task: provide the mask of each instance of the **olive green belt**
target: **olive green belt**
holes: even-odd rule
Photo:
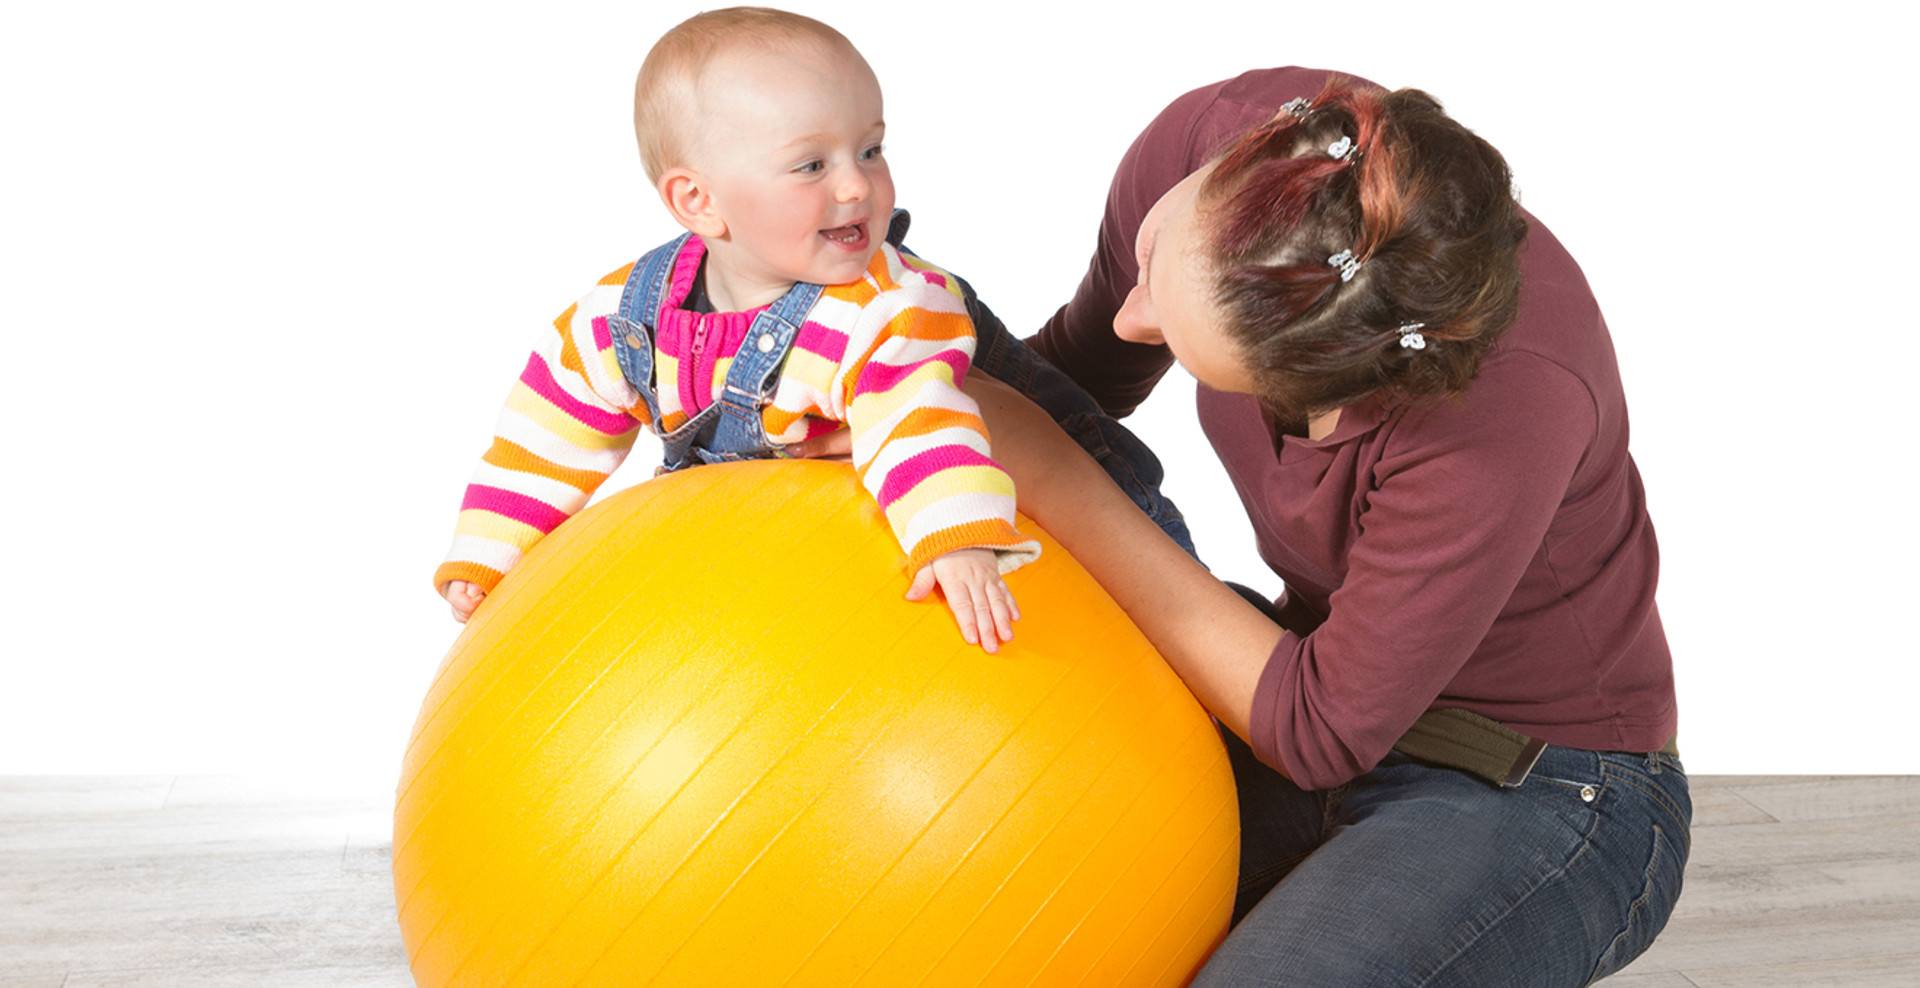
[[[1529,737],[1488,718],[1457,708],[1432,709],[1421,716],[1412,727],[1394,746],[1396,750],[1417,759],[1463,770],[1487,779],[1503,787],[1517,787],[1523,782],[1547,746],[1545,740]],[[1678,758],[1677,734],[1658,752]]]

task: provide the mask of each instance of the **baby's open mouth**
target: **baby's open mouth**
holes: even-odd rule
[[[853,246],[857,246],[865,242],[867,236],[865,223],[857,223],[846,226],[821,231],[821,236],[838,243]]]

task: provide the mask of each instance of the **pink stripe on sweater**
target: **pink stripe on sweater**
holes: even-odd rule
[[[849,339],[847,334],[808,320],[797,330],[794,348],[806,351],[838,364],[844,359]]]
[[[856,387],[856,393],[863,394],[885,393],[895,388],[900,382],[931,362],[942,362],[949,365],[953,381],[957,384],[963,380],[969,365],[968,357],[959,350],[946,350],[924,360],[905,365],[888,365],[871,359],[863,369]]]
[[[997,466],[991,459],[966,446],[949,445],[939,447],[911,456],[889,471],[887,476],[875,498],[883,511],[900,497],[904,496],[929,477],[948,469],[971,466]]]
[[[566,392],[554,379],[546,362],[539,353],[532,354],[520,378],[522,383],[583,425],[608,435],[620,435],[634,428],[634,418],[624,413],[610,412],[581,402]]]
[[[461,510],[485,510],[524,523],[543,533],[550,533],[569,517],[565,512],[527,495],[495,487],[475,484],[468,487],[464,497]]]

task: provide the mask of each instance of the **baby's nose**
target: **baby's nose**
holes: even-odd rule
[[[850,169],[841,179],[837,187],[837,198],[843,202],[854,202],[868,197],[872,191],[872,182],[857,169]]]

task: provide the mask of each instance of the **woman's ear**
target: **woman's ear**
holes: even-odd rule
[[[719,215],[712,197],[699,174],[685,167],[675,167],[663,173],[657,185],[659,196],[677,222],[684,228],[707,240],[723,238],[727,229],[725,222]]]

